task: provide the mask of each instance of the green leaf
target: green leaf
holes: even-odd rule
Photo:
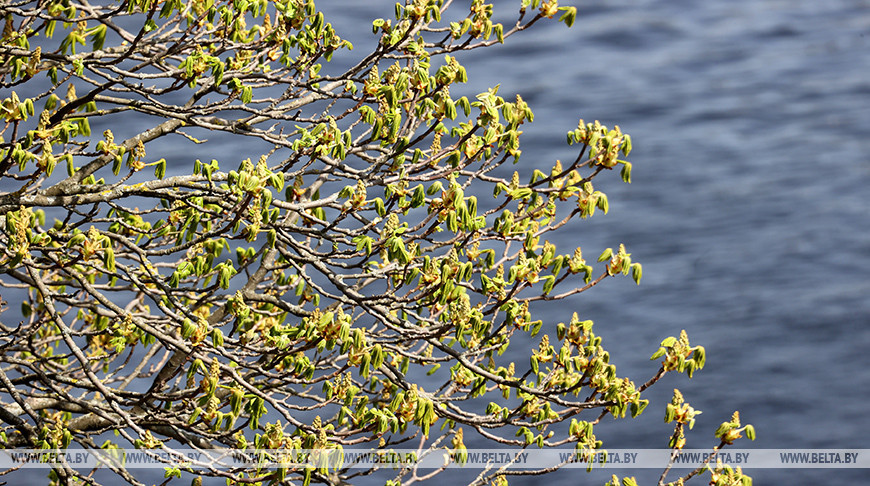
[[[642,413],[649,404],[649,400],[644,399],[637,402],[631,404],[631,414],[632,418],[636,417]]]
[[[632,278],[638,286],[642,277],[642,267],[640,263],[632,263],[631,266],[632,274]]]
[[[543,291],[544,295],[545,295],[549,294],[552,290],[554,286],[556,279],[556,277],[551,275],[545,278],[545,282],[543,287]]]
[[[385,217],[386,215],[386,211],[383,199],[379,197],[377,197],[373,199],[374,206],[377,213],[380,217]]]
[[[166,172],[166,158],[161,158],[155,165],[154,175],[158,179],[164,179]]]
[[[756,433],[754,427],[751,425],[746,425],[744,429],[747,438],[748,438],[752,441],[754,441],[756,437]]]
[[[92,38],[92,47],[95,52],[102,49],[104,45],[107,31],[107,26],[104,24],[100,24],[100,25],[89,31]]]
[[[623,167],[621,171],[621,175],[623,182],[627,183],[631,183],[631,179],[632,165],[630,162],[624,161],[618,161],[623,163]]]
[[[113,272],[116,270],[115,257],[112,247],[104,249],[104,263],[105,267],[108,271]]]
[[[558,11],[559,10],[564,12],[559,19],[559,21],[564,22],[569,28],[572,27],[576,19],[577,11],[576,7],[570,6],[572,7],[559,7]]]
[[[696,346],[693,351],[693,359],[699,369],[703,368],[706,362],[706,354],[704,346]]]

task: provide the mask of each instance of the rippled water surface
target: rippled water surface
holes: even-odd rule
[[[500,95],[522,94],[536,113],[535,123],[525,129],[521,170],[552,166],[554,159],[571,160],[575,152],[563,142],[580,117],[619,125],[633,137],[633,185],[623,185],[615,173],[596,181],[610,196],[610,214],[582,222],[556,242],[566,249],[581,244],[589,258],[622,242],[644,266],[643,284],[637,288],[629,278],[611,280],[565,304],[538,309],[549,326],[567,319],[573,310],[593,320],[620,373],[642,383],[655,372],[656,364],[647,359],[662,339],[686,329],[693,341],[707,347],[708,365],[692,379],[668,377],[648,392],[653,403],[639,419],[605,423],[597,432],[610,448],[665,448],[671,428],[662,421],[664,405],[678,386],[693,406],[704,411],[689,438],[689,448],[713,446],[713,430],[738,408],[744,421],[757,426],[756,448],[867,448],[866,404],[870,399],[870,210],[870,2],[843,0],[689,0],[577,1],[581,13],[573,30],[555,22],[511,39],[508,44],[462,56],[470,77],[467,95],[500,83]],[[339,33],[357,45],[351,56],[363,55],[372,43],[371,18],[392,16],[392,1],[344,2],[320,0]],[[867,470],[751,470],[757,484],[866,484]],[[553,475],[553,484],[603,484],[610,475],[571,472]],[[519,2],[494,1],[506,21]],[[651,471],[628,470],[618,472],[652,482]]]

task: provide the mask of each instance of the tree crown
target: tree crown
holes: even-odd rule
[[[690,343],[685,333],[664,340],[653,358],[662,364],[643,385],[619,376],[592,323],[575,314],[556,326],[534,318],[530,304],[566,299],[618,274],[641,281],[642,269],[622,244],[588,264],[580,247],[559,250],[547,237],[609,207],[607,196],[592,185],[595,178],[618,170],[624,183],[631,180],[631,138],[619,128],[582,120],[566,134],[572,160],[529,169],[519,161],[521,128],[535,117],[521,95],[503,97],[495,87],[472,98],[451,96],[451,87],[467,80],[460,53],[500,43],[549,18],[573,25],[577,10],[552,1],[523,0],[514,24],[494,23],[492,5],[476,0],[461,15],[449,0],[412,0],[396,5],[394,17],[372,22],[378,45],[342,70],[325,69],[336,52],[352,49],[311,1],[132,0],[104,5],[65,1],[8,3],[0,8],[6,20],[0,44],[3,130],[0,151],[1,284],[21,296],[23,319],[17,326],[2,325],[3,444],[38,448],[193,447],[208,449],[339,449],[361,444],[387,448],[413,443],[422,450],[463,450],[469,437],[519,448],[568,446],[582,452],[602,449],[593,427],[606,416],[637,416],[649,404],[641,393],[669,371],[692,373],[705,365],[704,348]],[[207,467],[196,474],[224,477],[231,483],[293,479],[332,483],[355,477],[349,469],[289,468],[224,471]],[[676,424],[670,447],[683,448],[683,425],[693,426],[695,411],[677,390],[664,418]],[[754,430],[735,417],[716,432],[724,445]],[[712,465],[716,481],[743,481],[741,471]],[[494,469],[468,482],[503,484],[509,472]],[[59,465],[51,477],[65,484],[83,473]],[[221,157],[225,143],[239,144],[251,157]],[[420,480],[416,470],[399,470],[391,482]],[[137,479],[121,469],[120,477],[134,485]]]

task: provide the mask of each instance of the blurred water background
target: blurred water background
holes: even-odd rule
[[[506,100],[519,92],[535,111],[535,123],[524,128],[521,170],[549,169],[555,159],[572,160],[574,152],[565,145],[565,135],[581,118],[617,124],[633,137],[633,184],[623,185],[616,174],[602,174],[595,185],[609,194],[611,212],[583,222],[556,244],[564,250],[581,244],[589,259],[622,242],[645,267],[639,288],[629,278],[611,279],[566,304],[544,307],[537,316],[551,323],[568,320],[573,309],[593,321],[621,374],[643,383],[657,366],[647,359],[662,339],[686,329],[693,342],[706,346],[709,364],[690,381],[683,376],[668,377],[647,392],[652,404],[637,420],[608,420],[595,431],[609,448],[665,448],[672,429],[662,421],[664,407],[677,386],[694,407],[703,411],[688,438],[688,448],[714,446],[713,430],[736,410],[757,429],[757,441],[737,443],[746,448],[866,448],[870,424],[865,414],[870,395],[870,170],[870,2],[855,0],[719,0],[620,0],[573,2],[580,10],[574,29],[552,22],[511,38],[507,44],[461,56],[470,76],[466,94],[475,94],[497,84]],[[356,43],[358,56],[371,46],[370,19],[391,16],[393,2],[320,2],[339,32]],[[868,471],[853,469],[759,469],[749,471],[757,485],[867,484]],[[603,484],[611,474],[569,471],[545,479],[558,485]],[[500,18],[509,23],[518,2],[494,2]],[[654,483],[660,471],[612,471]],[[528,478],[511,484],[533,484],[542,478]]]
[[[591,261],[605,248],[623,243],[645,269],[639,288],[629,278],[611,279],[570,301],[537,309],[547,326],[570,319],[572,310],[593,321],[620,374],[642,384],[656,371],[657,364],[648,360],[662,339],[686,329],[693,342],[707,347],[707,367],[689,381],[684,375],[667,377],[645,394],[653,402],[637,420],[606,420],[595,431],[608,448],[664,448],[673,427],[662,422],[664,407],[677,386],[695,408],[703,411],[688,438],[690,449],[714,446],[713,430],[738,409],[744,422],[756,425],[757,441],[737,443],[745,448],[866,448],[870,422],[865,417],[870,391],[870,210],[870,2],[863,0],[619,0],[570,2],[580,9],[574,29],[552,21],[509,39],[508,44],[461,55],[470,80],[461,94],[473,95],[497,84],[506,100],[519,92],[535,112],[535,123],[524,126],[521,172],[551,168],[555,159],[572,160],[577,152],[565,144],[565,133],[576,127],[579,118],[620,125],[634,140],[632,185],[622,184],[617,174],[602,174],[595,186],[609,195],[610,215],[597,214],[554,241],[564,253],[580,244]],[[370,20],[392,16],[394,2],[382,0],[359,2],[321,0],[318,4],[341,35],[356,44],[348,60],[366,54],[375,43]],[[750,469],[756,485],[867,484],[868,471],[853,469]],[[555,486],[605,483],[612,472],[653,484],[661,471],[631,469],[600,472],[562,471],[544,479]],[[520,1],[494,1],[499,20],[511,24]],[[220,146],[222,162],[251,157],[229,141]],[[541,478],[519,478],[511,485],[536,484]],[[178,153],[190,158],[189,145],[179,142]],[[32,471],[37,484],[44,482],[44,471]],[[471,473],[450,471],[455,479]]]

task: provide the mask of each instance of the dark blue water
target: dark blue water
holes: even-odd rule
[[[870,208],[870,2],[842,0],[732,1],[704,2],[637,0],[614,2],[583,2],[573,30],[556,23],[524,33],[506,45],[461,57],[468,70],[470,95],[500,83],[500,95],[522,94],[536,113],[535,123],[524,130],[522,167],[528,170],[573,157],[563,137],[581,118],[619,125],[633,137],[634,183],[626,187],[615,177],[598,179],[596,186],[610,195],[610,214],[583,222],[560,243],[570,249],[579,241],[589,256],[623,242],[644,267],[643,284],[636,288],[630,279],[612,280],[564,305],[543,309],[545,321],[556,323],[571,317],[566,306],[593,320],[621,373],[644,382],[656,366],[647,359],[660,340],[683,329],[708,351],[708,366],[693,378],[669,377],[648,393],[653,402],[641,418],[610,423],[599,435],[609,447],[665,448],[670,429],[662,420],[664,406],[676,386],[696,408],[704,411],[688,439],[690,448],[714,445],[713,430],[735,410],[757,429],[758,439],[741,447],[774,448],[864,448],[870,427],[864,411],[870,396]],[[750,470],[757,484],[866,484],[866,470]],[[339,32],[369,33],[369,17],[390,17],[392,2],[370,2],[345,9],[325,3]],[[585,477],[572,471],[552,478],[562,485],[585,483]],[[652,481],[653,472],[629,469],[620,473]],[[592,474],[589,484],[602,484],[610,475]]]
[[[620,373],[642,383],[655,372],[656,364],[647,359],[662,339],[686,329],[693,342],[706,346],[709,364],[690,381],[684,376],[668,377],[647,393],[653,403],[639,419],[607,422],[595,431],[609,448],[665,448],[671,428],[662,421],[664,406],[677,386],[696,409],[704,410],[689,438],[689,448],[714,446],[713,430],[735,410],[757,429],[756,448],[865,448],[870,426],[864,412],[870,396],[870,278],[870,28],[870,2],[843,0],[634,1],[584,2],[573,30],[554,22],[510,39],[508,44],[460,57],[470,76],[466,94],[476,94],[498,83],[505,99],[519,92],[535,111],[535,124],[525,127],[521,172],[575,157],[565,142],[565,132],[575,127],[579,118],[617,124],[633,136],[633,185],[623,185],[616,174],[597,179],[596,186],[609,194],[611,212],[580,223],[558,243],[564,252],[580,243],[591,260],[604,248],[624,243],[645,269],[641,287],[626,279],[612,279],[563,305],[541,308],[538,315],[550,325],[570,318],[572,310],[593,321]],[[358,46],[346,59],[364,55],[373,43],[370,19],[391,16],[393,1],[335,2],[319,1],[340,34]],[[757,484],[866,484],[866,470],[750,470]],[[567,472],[551,477],[558,485],[603,484],[610,475]],[[657,473],[641,470],[614,471],[651,482]],[[508,20],[516,2],[498,2]]]

